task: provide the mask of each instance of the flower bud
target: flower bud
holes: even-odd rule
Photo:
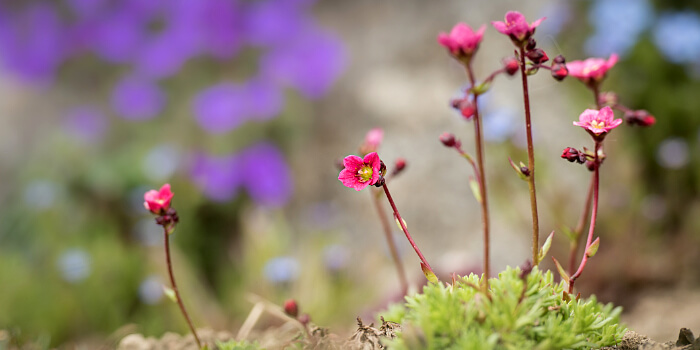
[[[530,51],[535,49],[537,44],[535,39],[531,37],[530,37],[528,41],[526,46],[526,50]]]
[[[298,314],[298,306],[295,300],[293,299],[289,299],[284,302],[284,310],[286,314],[294,318],[297,318]]]
[[[562,153],[561,158],[568,160],[569,162],[573,162],[575,161],[581,164],[585,161],[585,154],[572,147],[568,147],[564,149]]]
[[[565,64],[561,63],[553,63],[551,67],[551,73],[552,77],[558,81],[561,81],[568,76],[569,72]]]
[[[457,144],[457,142],[454,135],[450,133],[446,132],[442,134],[441,134],[439,138],[442,143],[447,147],[455,147]]]
[[[505,59],[504,58],[503,62],[505,70],[507,74],[512,76],[513,75],[519,70],[519,64],[518,60],[514,57],[509,57]]]
[[[599,103],[604,106],[614,106],[618,104],[618,97],[616,93],[609,91],[607,92],[601,92],[598,97],[598,103]]]
[[[545,51],[541,49],[537,48],[529,51],[526,53],[526,57],[535,64],[540,64],[545,62],[549,60],[549,59]]]
[[[304,313],[297,318],[300,323],[305,326],[310,322],[310,316],[308,313]]]
[[[645,110],[638,110],[634,111],[630,111],[625,114],[624,118],[627,123],[631,125],[638,125],[643,127],[647,127],[655,124],[656,119]]]
[[[405,159],[400,157],[401,158],[397,158],[395,162],[393,173],[392,173],[394,176],[399,174],[400,173],[405,169],[406,165],[406,161]]]
[[[527,166],[523,166],[521,167],[520,168],[520,172],[526,177],[530,176],[530,170]]]
[[[525,280],[526,278],[530,273],[533,269],[533,267],[532,262],[528,259],[520,266],[521,272],[520,270],[519,277],[521,280]]]

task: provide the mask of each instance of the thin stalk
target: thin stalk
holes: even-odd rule
[[[169,244],[169,238],[168,229],[164,226],[164,243],[167,266],[172,288],[175,294],[176,300],[182,313],[185,318],[188,325],[194,337],[198,347],[201,349],[202,347],[200,340],[193,325],[182,301],[178,290],[173,272],[170,253]]]
[[[595,184],[595,176],[593,175],[591,179],[585,202],[584,208],[582,212],[577,225],[574,231],[574,239],[571,244],[570,249],[569,263],[569,267],[568,272],[570,275],[574,273],[576,256],[578,251],[579,244],[581,235],[584,228],[585,222],[588,215],[592,200]]]
[[[422,262],[429,271],[434,274],[434,272],[429,264],[413,240],[397,208],[385,182],[382,186],[384,190],[386,197],[389,202],[401,228],[409,242],[415,251]]]
[[[484,251],[483,257],[484,289],[488,291],[488,279],[490,275],[490,247],[489,224],[488,199],[486,188],[486,181],[484,167],[484,158],[481,122],[478,107],[478,99],[479,95],[475,93],[474,100],[474,117],[475,143],[479,175],[479,184],[481,200],[483,229]],[[475,80],[473,71],[470,60],[466,66],[469,79],[472,86],[475,86]]]
[[[520,46],[520,63],[523,91],[523,95],[526,123],[527,148],[528,154],[528,168],[531,174],[527,177],[529,187],[533,227],[532,238],[532,259],[534,267],[538,265],[539,237],[539,227],[535,181],[535,162],[531,126],[531,117],[529,95],[526,70],[525,53],[524,48]]]
[[[370,191],[371,196],[381,223],[392,258],[396,267],[401,288],[402,294],[406,295],[408,288],[408,283],[406,273],[401,262],[395,242],[392,236],[392,229],[384,209],[379,200],[379,191]]]
[[[601,146],[601,142],[597,140],[595,142],[594,175],[594,183],[593,200],[589,230],[583,257],[577,271],[570,277],[569,284],[569,293],[573,293],[574,284],[577,278],[581,275],[589,257],[588,258],[587,252],[592,242],[595,229],[598,208],[599,196],[599,168],[600,164],[598,154],[598,152]]]
[[[574,240],[570,247],[569,268],[568,273],[573,275],[575,266],[575,259],[578,249],[580,241],[580,237],[584,228],[585,220],[587,217],[591,204],[595,183],[595,175],[592,175],[583,211],[580,217],[577,225],[574,231]],[[597,83],[589,85],[593,93],[596,106],[599,111],[602,107],[599,98],[599,88]]]

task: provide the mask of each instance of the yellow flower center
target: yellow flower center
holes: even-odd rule
[[[592,64],[592,65],[584,67],[583,72],[582,70],[583,75],[589,75],[591,72],[599,70],[601,66],[601,64]]]
[[[360,182],[366,182],[371,180],[372,179],[373,171],[372,167],[368,165],[364,165],[358,170],[357,175],[359,179]]]
[[[606,125],[604,121],[598,121],[594,120],[590,122],[591,127],[595,129],[603,129],[607,126]]]

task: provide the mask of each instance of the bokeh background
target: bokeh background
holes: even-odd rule
[[[0,7],[0,321],[2,340],[39,347],[81,344],[111,344],[127,331],[159,336],[166,331],[186,332],[183,320],[161,289],[167,283],[161,232],[141,204],[144,191],[171,182],[181,223],[173,237],[174,263],[182,292],[196,325],[235,331],[251,310],[250,293],[277,303],[294,297],[315,322],[343,335],[351,330],[357,315],[370,317],[398,295],[398,282],[369,194],[344,188],[337,179],[336,160],[355,152],[369,128],[382,127],[386,133],[379,155],[389,164],[403,156],[409,167],[391,184],[394,197],[423,252],[440,273],[477,271],[481,260],[480,213],[468,187],[469,165],[437,140],[442,131],[454,132],[471,151],[473,128],[449,108],[449,101],[467,81],[463,71],[434,40],[460,20],[475,27],[502,18],[507,10],[522,11],[530,21],[547,15],[535,37],[551,58],[562,53],[569,61],[617,53],[622,57],[602,87],[617,92],[625,105],[650,111],[658,120],[653,128],[620,127],[607,138],[598,231],[603,244],[580,281],[580,290],[626,307],[625,320],[632,329],[664,341],[673,339],[680,327],[700,328],[700,173],[700,5],[694,1],[605,0],[587,1],[475,1],[151,0],[1,0]],[[564,147],[591,147],[588,135],[570,123],[593,102],[590,91],[572,78],[558,84],[545,70],[531,79],[542,235],[577,223],[590,173],[559,158]],[[506,157],[525,161],[522,96],[517,80],[499,77],[483,100],[488,183],[491,199],[494,271],[522,263],[528,257],[530,224],[527,186],[512,173]],[[513,50],[512,44],[489,25],[474,65],[482,80]],[[397,229],[395,237],[415,288],[423,278],[411,249]],[[559,232],[551,254],[565,262],[569,245]]]

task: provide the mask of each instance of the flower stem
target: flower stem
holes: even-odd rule
[[[169,238],[168,229],[164,227],[164,243],[167,266],[172,288],[175,294],[176,300],[183,315],[184,316],[197,344],[198,348],[202,349],[202,346],[199,338],[187,312],[182,301],[178,290],[173,272],[170,253],[169,244]]]
[[[475,141],[475,146],[477,155],[479,187],[481,199],[483,229],[484,251],[483,257],[484,287],[486,292],[488,289],[488,279],[490,275],[490,247],[489,224],[488,199],[486,187],[486,182],[484,166],[484,158],[482,132],[480,116],[478,108],[478,100],[479,94],[475,93],[474,98],[474,119]],[[472,86],[476,83],[470,60],[466,66],[469,79]]]
[[[573,293],[574,284],[576,280],[581,275],[589,257],[588,258],[587,252],[592,242],[594,233],[597,215],[599,194],[599,168],[600,164],[598,152],[602,145],[601,141],[595,140],[595,147],[594,169],[593,184],[593,199],[590,226],[583,257],[577,271],[570,277],[569,284],[569,293]]]
[[[595,183],[595,176],[594,173],[591,177],[591,179],[584,207],[576,227],[574,231],[574,239],[571,243],[570,249],[569,266],[568,271],[570,275],[574,273],[575,265],[576,254],[577,254],[581,236],[584,228],[586,218],[588,217],[589,209],[590,209],[592,200]]]
[[[531,126],[531,117],[529,96],[526,69],[525,54],[524,47],[520,47],[520,63],[523,91],[523,95],[526,123],[527,148],[528,154],[528,168],[531,174],[527,177],[529,187],[533,227],[532,238],[532,259],[534,267],[538,265],[539,237],[539,227],[535,181],[535,162]]]
[[[590,208],[595,185],[595,174],[592,174],[590,183],[585,202],[584,208],[574,232],[574,240],[570,247],[569,268],[568,270],[569,274],[573,274],[575,266],[575,259],[578,249],[580,241],[580,237],[584,228],[585,220],[588,214]],[[597,83],[589,85],[593,93],[596,106],[599,111],[602,107],[599,98],[599,88]],[[597,156],[597,150],[596,152],[596,158]]]
[[[430,272],[434,274],[434,272],[429,264],[413,240],[397,208],[385,182],[382,186],[384,190],[386,197],[389,202],[401,228],[409,242],[417,254],[421,261]]]
[[[382,226],[392,258],[396,267],[401,288],[402,294],[406,295],[408,288],[408,283],[406,273],[400,259],[396,245],[392,235],[392,230],[384,209],[381,204],[379,198],[379,191],[371,191],[371,196],[373,201]]]

